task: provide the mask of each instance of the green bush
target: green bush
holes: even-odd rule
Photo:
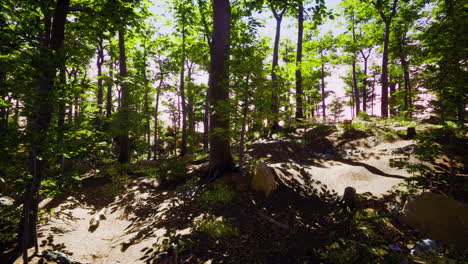
[[[174,159],[161,160],[160,166],[156,172],[155,177],[160,180],[162,184],[173,184],[182,182],[186,178],[187,174],[187,169],[184,160],[181,158],[172,158]]]
[[[230,203],[231,203],[235,196],[235,192],[227,187],[222,185],[216,184],[214,184],[203,190],[201,194],[200,201],[203,207],[213,208],[222,207]]]
[[[196,230],[197,230],[210,236],[216,238],[220,238],[232,236],[237,236],[239,233],[238,228],[237,228],[226,222],[222,218],[213,216],[208,216],[203,219],[196,222],[195,224]]]

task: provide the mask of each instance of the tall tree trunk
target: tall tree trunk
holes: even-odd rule
[[[385,21],[385,29],[384,44],[382,58],[382,64],[381,83],[382,87],[381,88],[381,116],[384,117],[388,117],[388,90],[389,86],[388,73],[388,47],[389,43],[390,27],[390,21]]]
[[[397,83],[395,82],[391,82],[389,86],[390,90],[390,102],[389,107],[390,105],[390,109],[389,111],[391,116],[397,116],[397,112],[395,98],[396,87]]]
[[[64,99],[63,97],[59,99],[58,115],[57,126],[57,143],[59,147],[63,144],[64,133],[65,113],[65,97]],[[62,91],[63,93],[66,85],[66,69],[65,62],[60,69],[60,84],[62,87]],[[60,166],[63,171],[64,160],[64,157],[63,152],[61,152],[58,157]]]
[[[109,118],[112,113],[113,106],[112,97],[113,96],[112,91],[113,85],[113,81],[109,81],[108,84],[107,88],[106,101],[106,117]],[[111,56],[110,55],[109,66],[109,75],[110,79],[113,79],[113,61]]]
[[[103,81],[101,77],[102,77],[102,66],[104,62],[104,53],[103,40],[101,37],[98,42],[97,60],[97,64],[98,90],[97,95],[98,115],[99,115],[98,119],[102,116],[103,108]]]
[[[296,73],[295,71],[296,77],[296,114],[295,112],[296,121],[300,121],[304,118],[303,111],[303,99],[302,74],[301,70],[302,56],[303,29],[304,13],[303,0],[298,0],[298,38],[297,42],[296,63]]]
[[[229,99],[228,79],[227,70],[229,54],[229,45],[231,14],[229,0],[219,0],[213,2],[213,24],[214,22],[211,55],[211,62],[209,82],[209,98],[210,108],[214,111],[210,111],[211,116],[210,125],[210,170],[212,174],[218,170],[222,172],[232,170],[234,166],[233,158],[231,153],[229,133],[229,116],[225,109],[225,105]]]
[[[209,147],[209,119],[210,115],[209,104],[209,96],[207,91],[205,106],[204,104],[204,110],[203,129],[203,147],[204,149],[208,149]]]
[[[189,85],[187,91],[188,89],[187,104],[187,113],[188,131],[188,135],[193,135],[195,132],[195,127],[194,106],[194,96],[193,92],[192,73],[193,63],[191,63],[187,65],[187,78]]]
[[[163,73],[161,73],[161,78],[158,87],[156,95],[156,99],[154,115],[154,145],[153,149],[154,151],[153,156],[153,160],[156,160],[158,152],[159,147],[160,148],[158,140],[158,130],[159,122],[158,117],[159,119],[159,112],[158,114],[159,108],[159,102],[161,90],[163,82],[163,77],[164,79]]]
[[[412,116],[411,110],[410,112],[409,109],[411,106],[411,88],[409,71],[408,67],[408,63],[403,55],[400,59],[400,60],[402,67],[404,78],[404,87],[405,91],[404,98],[404,106],[405,114],[410,117]]]
[[[325,75],[325,66],[323,63],[321,66],[321,85],[322,103],[322,115],[324,122],[326,119],[326,113],[325,96]]]
[[[381,85],[381,117],[388,117],[388,90],[389,86],[388,73],[388,55],[389,51],[388,51],[390,31],[390,27],[392,19],[396,15],[397,5],[399,0],[393,0],[392,6],[391,6],[389,14],[385,14],[381,1],[373,1],[372,3],[375,7],[379,13],[385,25],[384,41],[383,46],[382,62]]]
[[[54,103],[52,94],[54,89],[54,81],[56,72],[61,60],[61,51],[64,39],[66,18],[70,0],[58,0],[54,12],[54,16],[50,38],[47,49],[43,49],[43,58],[52,65],[38,68],[39,73],[35,93],[35,97],[33,109],[33,115],[28,125],[31,132],[30,162],[29,173],[33,176],[31,181],[27,182],[24,195],[23,214],[20,224],[19,245],[21,245],[22,251],[23,262],[28,264],[28,248],[35,246],[36,251],[38,251],[37,238],[37,211],[38,205],[37,194],[40,187],[42,177],[45,167],[45,160],[42,158],[46,151],[44,143],[47,138],[48,130],[50,125]],[[46,34],[49,33],[46,22]]]
[[[363,111],[366,112],[367,110],[367,99],[368,101],[367,94],[367,81],[368,83],[367,76],[368,58],[370,55],[370,51],[367,57],[361,49],[360,53],[361,52],[363,59],[363,72],[364,76],[362,80],[363,85],[362,94],[362,101]]]
[[[149,102],[149,94],[148,96],[149,90],[149,83],[146,72],[146,47],[145,49],[144,61],[143,70],[143,76],[145,85],[144,104],[145,119],[145,123],[146,137],[145,135],[148,150],[147,155],[147,160],[151,160],[151,152],[152,154],[151,147],[151,130],[150,123]]]
[[[248,105],[249,81],[249,77],[250,73],[248,73],[246,78],[244,103],[242,109],[242,118],[241,131],[240,140],[239,161],[239,166],[241,173],[243,169],[244,159],[245,140],[246,126],[248,110]]]
[[[7,107],[0,104],[0,131],[5,132],[8,125],[8,119],[6,118],[7,114]],[[6,94],[4,93],[5,89],[6,73],[4,72],[0,72],[0,100],[5,100]]]
[[[281,25],[282,19],[286,9],[282,10],[279,14],[272,5],[271,8],[272,12],[276,20],[276,28],[274,44],[273,57],[271,74],[272,84],[273,82],[272,96],[271,109],[273,117],[270,121],[270,130],[273,132],[279,129],[278,117],[279,113],[279,87],[278,78],[276,72],[278,67],[279,53],[279,45],[281,29]]]
[[[182,128],[181,149],[180,156],[185,156],[185,155],[187,151],[187,120],[185,90],[185,59],[186,61],[185,52],[185,25],[183,21],[182,30],[182,59],[181,63],[180,80],[180,91],[181,101],[182,123]]]
[[[123,82],[121,82],[121,106],[119,110],[120,114],[121,129],[118,141],[119,147],[119,155],[118,159],[120,163],[128,163],[130,160],[130,152],[129,129],[129,91],[127,85]],[[125,47],[125,29],[121,28],[118,32],[119,38],[119,58],[120,78],[127,78],[126,52]]]
[[[358,115],[360,111],[360,94],[357,80],[356,65],[356,52],[353,52],[352,70],[353,86],[355,101],[356,111],[356,115]],[[355,42],[356,44],[355,30],[355,26],[353,22],[352,35],[354,44]]]

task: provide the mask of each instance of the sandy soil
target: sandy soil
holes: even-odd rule
[[[55,208],[50,219],[39,227],[39,239],[42,250],[57,250],[72,255],[74,259],[83,263],[152,263],[149,258],[154,242],[167,235],[165,221],[171,221],[166,214],[177,201],[173,197],[173,193],[157,190],[157,183],[141,177],[121,186],[91,186],[71,195],[57,199],[48,207]],[[384,142],[375,138],[370,138],[348,142],[340,147],[341,155],[328,156],[303,149],[289,142],[274,142],[258,144],[250,150],[250,155],[255,158],[264,160],[279,171],[285,178],[322,194],[326,193],[341,194],[346,187],[353,186],[359,193],[370,192],[376,196],[381,196],[409,175],[404,171],[388,167],[389,159],[397,157],[391,150],[413,144],[411,141]],[[96,229],[90,229],[90,221],[99,214],[103,214],[105,219],[100,220]],[[40,263],[36,257],[31,263]],[[190,231],[180,229],[181,233]]]

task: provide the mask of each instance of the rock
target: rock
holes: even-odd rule
[[[46,250],[36,255],[40,256],[38,257],[42,257],[46,258],[49,261],[53,261],[57,263],[58,264],[82,264],[79,262],[74,260],[70,255],[58,251],[54,251]]]
[[[14,199],[10,197],[4,196],[5,197],[0,197],[0,206],[10,206],[14,204]]]
[[[428,257],[437,255],[438,253],[442,251],[441,247],[438,246],[436,242],[430,239],[423,239],[419,241],[416,244],[410,251],[411,256],[416,257]]]
[[[106,215],[107,211],[105,207],[98,212],[98,213],[94,215],[94,217],[90,219],[89,226],[89,231],[92,232],[97,229],[97,228],[99,225],[101,220],[105,220],[107,218]]]
[[[344,191],[343,197],[342,200],[344,205],[347,206],[352,209],[357,207],[357,198],[356,189],[352,187],[346,187]]]
[[[462,249],[466,249],[468,242],[468,208],[461,203],[447,196],[427,192],[411,198],[407,201],[400,216],[401,221],[444,243]]]
[[[431,116],[429,117],[420,121],[423,123],[434,124],[434,125],[439,124],[442,122],[440,118],[435,116]]]
[[[276,181],[275,176],[273,169],[269,167],[264,163],[260,163],[256,168],[252,179],[251,184],[252,189],[259,191],[264,192],[267,197],[271,192],[277,188],[278,184]]]

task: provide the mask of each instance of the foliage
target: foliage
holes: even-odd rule
[[[183,158],[175,158],[169,159],[161,160],[158,168],[156,172],[153,176],[154,177],[161,181],[162,184],[173,184],[182,182],[186,178],[187,174],[187,170],[185,162]]]
[[[226,186],[217,184],[213,184],[204,189],[201,193],[200,200],[203,207],[214,208],[223,207],[231,203],[235,196],[235,192]]]
[[[238,228],[233,226],[225,220],[220,217],[215,217],[217,216],[210,215],[196,222],[195,225],[197,230],[210,236],[214,238],[223,238],[231,236],[238,236],[239,234]]]

